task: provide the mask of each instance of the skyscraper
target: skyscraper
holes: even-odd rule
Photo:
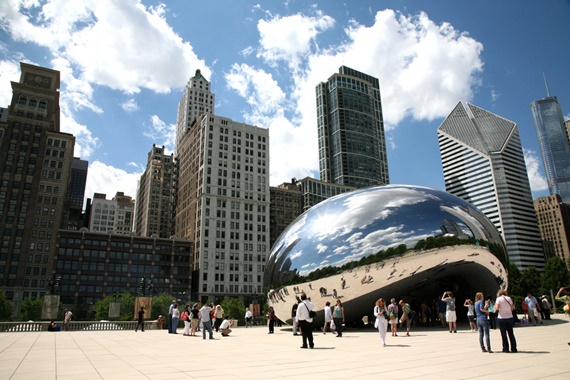
[[[505,241],[510,262],[515,264],[521,270],[530,266],[543,268],[545,260],[528,178],[517,126],[514,122],[510,121],[470,104],[465,109],[460,101],[438,129],[438,136],[446,191],[471,203],[486,215],[501,233]]]
[[[215,96],[210,90],[210,82],[202,75],[199,69],[195,71],[195,76],[190,78],[184,90],[183,96],[179,102],[177,116],[176,141],[176,149],[178,149],[179,144],[185,133],[202,114],[214,114]]]
[[[0,166],[2,173],[0,184],[0,230],[2,234],[0,250],[0,288],[13,303],[15,313],[19,313],[20,303],[23,298],[42,296],[46,291],[46,279],[52,275],[58,230],[62,225],[73,158],[75,139],[73,135],[60,132],[60,114],[59,97],[60,75],[58,71],[22,63],[20,82],[11,82],[13,94],[5,124],[0,124]]]
[[[176,210],[175,234],[178,239],[191,240],[194,244],[192,299],[221,301],[224,297],[239,297],[241,301],[247,304],[263,294],[262,283],[266,258],[270,250],[269,227],[269,130],[237,122],[215,115],[207,114],[199,117],[191,129],[187,130],[178,147],[178,202]]]
[[[168,155],[164,153],[165,149],[164,146],[158,147],[154,145],[148,155],[147,166],[138,183],[135,210],[135,226],[134,231],[139,236],[150,237],[154,235],[161,238],[168,238],[173,235],[174,209],[175,205],[176,163],[173,154]]]
[[[347,186],[360,187],[389,184],[389,178],[383,117],[381,105],[380,88],[378,79],[344,66],[340,66],[339,73],[331,76],[327,82],[320,83],[316,88],[320,180]]]
[[[75,157],[74,156],[72,163],[72,167],[70,180],[67,192],[67,208],[63,228],[74,230],[78,230],[82,227],[87,226],[83,212],[84,196],[87,178],[88,168],[88,161]]]
[[[553,195],[541,197],[534,200],[534,205],[537,215],[540,230],[543,241],[551,244],[555,254],[566,262],[570,257],[570,205],[561,202],[561,197],[555,194]]]
[[[557,194],[561,196],[562,202],[570,204],[570,146],[566,132],[562,111],[556,97],[549,94],[548,97],[531,103],[531,109],[539,143],[546,174],[548,184],[551,195]]]

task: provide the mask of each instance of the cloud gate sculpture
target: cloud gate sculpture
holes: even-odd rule
[[[311,299],[317,312],[316,324],[325,320],[322,311],[327,301],[334,305],[337,296],[343,303],[347,325],[371,314],[376,300],[381,297],[389,302],[390,298],[405,299],[416,311],[423,302],[431,307],[435,299],[440,298],[444,291],[454,291],[459,306],[468,298],[473,299],[477,291],[494,297],[499,288],[507,289],[508,256],[500,234],[486,217],[467,202],[446,192],[425,187],[401,185],[389,185],[362,189],[330,198],[318,204],[300,216],[283,232],[274,245],[266,266],[265,283],[268,287],[268,301],[280,319],[290,324],[292,307],[304,292]]]

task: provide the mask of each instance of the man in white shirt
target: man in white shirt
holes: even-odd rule
[[[231,325],[233,321],[230,316],[227,316],[222,322],[219,327],[219,331],[224,337],[228,336],[231,332],[232,331],[230,328]]]
[[[314,346],[312,330],[312,326],[313,318],[310,317],[310,311],[314,310],[314,305],[308,300],[306,294],[302,292],[301,299],[301,303],[297,306],[296,319],[302,331],[302,344],[301,348],[305,349],[309,347],[312,349]],[[308,346],[306,345],[308,340]]]
[[[330,328],[330,324],[332,320],[332,311],[330,306],[330,302],[326,302],[326,305],[324,309],[325,323],[323,329],[323,334],[326,334],[328,328],[329,329]]]
[[[245,318],[245,326],[246,328],[252,326],[252,314],[248,307],[247,309],[246,307]]]
[[[199,314],[201,318],[203,326],[203,330],[202,332],[203,338],[205,341],[206,337],[206,330],[209,334],[209,339],[216,339],[213,337],[212,324],[211,316],[212,308],[206,303],[205,303],[200,310]]]

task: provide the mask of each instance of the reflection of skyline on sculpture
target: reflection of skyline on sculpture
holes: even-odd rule
[[[299,270],[299,274],[304,275],[322,266],[340,266],[385,249],[403,244],[411,249],[419,240],[446,234],[442,227],[451,223],[459,228],[463,237],[502,242],[501,238],[490,223],[482,223],[481,217],[469,204],[447,193],[426,188],[407,186],[387,186],[368,188],[339,195],[317,205],[302,215],[287,228],[274,245],[269,262],[283,254],[283,250],[276,247],[288,247],[292,248],[287,254]]]
[[[358,272],[365,266],[370,271],[370,264],[375,263],[376,275],[384,277],[362,282],[369,287],[357,290],[367,292],[355,294],[355,286],[345,296],[344,302],[349,302],[365,295],[371,295],[386,286],[400,294],[409,293],[416,287],[424,287],[429,283],[436,289],[440,283],[465,290],[479,281],[483,282],[485,291],[494,292],[500,287],[506,287],[506,267],[508,263],[503,242],[498,232],[486,217],[472,206],[459,198],[442,191],[416,186],[391,185],[361,189],[336,196],[318,204],[299,217],[283,232],[274,245],[266,267],[265,282],[275,292],[287,285],[303,284],[322,287],[337,288],[339,280],[333,278],[345,278],[347,273]],[[384,266],[393,264],[399,273],[384,274]],[[279,299],[273,298],[273,302],[290,303],[286,295],[280,294]],[[284,305],[273,304],[279,312],[284,313],[279,307]],[[477,274],[477,279],[470,278],[471,273]],[[402,269],[396,266],[400,259]]]

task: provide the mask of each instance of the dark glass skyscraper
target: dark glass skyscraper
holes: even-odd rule
[[[366,187],[376,185],[384,185],[389,183],[389,177],[379,82],[378,79],[342,65],[338,74],[332,75],[327,82],[320,83],[316,88],[320,177],[322,181],[357,187]]]
[[[556,97],[549,96],[541,100],[535,101],[531,103],[531,109],[536,129],[550,192],[551,195],[557,194],[562,198],[562,202],[570,205],[570,145],[566,133],[562,111]]]

